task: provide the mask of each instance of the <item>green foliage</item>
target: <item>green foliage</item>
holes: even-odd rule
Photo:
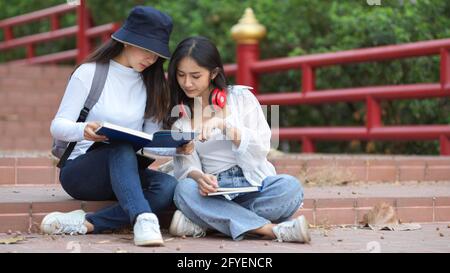
[[[178,1],[156,0],[151,1],[139,0],[115,1],[88,0],[88,5],[92,12],[93,20],[96,25],[124,19],[134,5],[151,5],[171,15],[174,21],[174,28],[170,44],[172,51],[183,38],[193,35],[203,35],[214,41],[220,50],[225,64],[235,62],[235,43],[231,38],[230,29],[241,17],[246,7],[252,7],[258,19],[267,29],[267,37],[260,43],[262,59],[310,54],[445,38],[450,38],[450,0],[381,0],[381,6],[369,6],[366,0],[339,1],[281,0],[277,1],[269,0],[190,0]],[[316,85],[319,90],[326,89],[439,81],[439,56],[416,58],[325,67],[316,70]],[[338,103],[314,106],[291,106],[281,108],[282,126],[364,126],[365,104],[361,103]],[[450,124],[450,103],[447,97],[438,99],[386,101],[382,103],[384,125],[404,124]],[[439,152],[438,141],[422,142],[375,142],[353,141],[349,142],[319,142],[316,149],[320,152],[435,154]],[[260,77],[260,89],[262,93],[288,91],[299,92],[301,85],[301,71],[287,71],[267,74]],[[5,2],[0,10],[1,19],[60,4],[66,2],[59,0],[28,1],[20,0],[0,0]],[[74,47],[76,42],[69,38],[62,41],[49,43],[39,47],[37,53],[55,52]],[[47,21],[17,28],[14,33],[18,36],[45,31],[50,27]],[[15,50],[7,54],[0,54],[0,62],[24,56],[25,50]],[[69,14],[63,17],[63,25],[73,25],[76,17]],[[300,144],[290,142],[291,151],[299,150]]]

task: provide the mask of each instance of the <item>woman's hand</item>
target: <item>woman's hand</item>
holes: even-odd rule
[[[195,142],[191,141],[190,142],[180,147],[176,148],[176,153],[178,154],[182,154],[187,155],[192,154],[192,153],[194,150],[194,143]]]
[[[216,176],[209,174],[201,174],[195,179],[198,184],[199,188],[199,191],[202,196],[207,196],[208,193],[217,192],[216,188],[218,188],[218,184]]]
[[[221,118],[214,117],[201,124],[203,125],[199,128],[198,129],[199,133],[200,132],[198,139],[203,142],[210,138],[212,134],[215,129],[218,129],[222,131],[223,134],[224,130],[224,120]]]
[[[106,136],[100,135],[98,135],[94,132],[102,125],[98,122],[88,122],[84,129],[84,139],[92,141],[97,142],[107,141],[108,140]]]

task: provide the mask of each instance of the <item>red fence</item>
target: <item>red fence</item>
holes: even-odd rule
[[[380,102],[385,100],[433,98],[440,97],[450,98],[450,39],[443,39],[405,44],[368,48],[321,54],[265,60],[259,60],[255,58],[249,58],[252,54],[245,51],[256,51],[256,47],[238,47],[238,66],[231,66],[227,67],[229,74],[245,75],[245,81],[237,79],[238,83],[258,87],[257,76],[266,73],[297,69],[302,69],[302,92],[289,92],[258,95],[259,102],[265,105],[289,105],[318,104],[338,102],[345,102],[366,101],[366,127],[318,127],[280,128],[278,137],[282,140],[298,140],[303,142],[302,149],[305,153],[315,152],[314,140],[352,140],[356,139],[367,140],[440,140],[440,155],[450,155],[450,125],[418,125],[382,126]],[[379,61],[412,57],[428,56],[431,55],[440,55],[440,83],[425,83],[402,85],[376,86],[343,89],[315,90],[315,68],[335,65],[373,61]],[[246,61],[245,66],[241,66],[239,60]],[[246,67],[246,71],[240,71],[242,67]]]
[[[237,83],[254,86],[256,95],[258,88],[258,76],[262,74],[290,70],[302,69],[302,85],[301,92],[289,92],[258,95],[259,102],[265,105],[295,105],[366,101],[366,125],[359,127],[316,127],[280,128],[278,134],[280,140],[297,140],[302,142],[302,151],[308,154],[315,151],[314,142],[322,140],[440,140],[440,155],[450,155],[450,125],[416,125],[382,126],[380,102],[384,100],[413,99],[445,97],[450,97],[450,39],[443,39],[405,44],[344,51],[339,52],[264,60],[259,60],[259,44],[237,44],[237,64],[230,64],[225,66],[226,74],[235,75]],[[79,63],[91,50],[90,39],[100,35],[105,41],[118,26],[113,23],[95,27],[91,27],[88,10],[85,6],[85,1],[81,0],[79,6],[62,5],[20,16],[0,21],[0,27],[4,32],[5,41],[0,42],[0,51],[26,45],[27,51],[27,59],[13,62],[30,64],[54,62],[76,58]],[[413,57],[428,56],[431,55],[440,55],[440,83],[426,83],[323,90],[316,92],[315,83],[315,69],[326,66],[373,61],[380,61]],[[41,56],[34,56],[34,44],[62,38],[73,35],[77,35],[77,49]],[[27,23],[49,17],[52,31],[14,39],[11,27]],[[58,18],[61,14],[75,10],[77,14],[77,26],[60,29]]]
[[[110,36],[119,26],[116,22],[94,27],[91,27],[92,24],[90,15],[84,0],[81,0],[79,5],[62,4],[57,6],[23,15],[3,20],[0,21],[0,29],[2,29],[4,34],[4,41],[0,42],[0,52],[19,47],[26,47],[27,59],[10,62],[17,64],[30,64],[49,63],[76,59],[79,63],[88,55],[91,50],[91,39],[97,37],[102,37],[103,40],[107,40]],[[64,38],[72,36],[76,36],[77,48],[61,52],[40,56],[35,56],[35,44],[42,43]],[[15,38],[13,34],[13,27],[37,21],[49,18],[50,22],[51,30],[47,32],[21,37]],[[60,29],[60,16],[69,12],[76,12],[77,18],[77,25]]]

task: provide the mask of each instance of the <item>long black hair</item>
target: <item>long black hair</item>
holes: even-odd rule
[[[193,98],[187,97],[177,81],[177,71],[179,63],[183,58],[188,57],[192,58],[199,66],[207,69],[211,72],[217,72],[217,75],[211,82],[214,88],[218,88],[227,91],[227,80],[225,75],[221,58],[218,49],[211,41],[204,37],[198,36],[194,37],[189,37],[180,42],[173,53],[169,63],[168,73],[168,77],[171,101],[170,109],[182,103],[186,106],[193,108]],[[177,118],[170,118],[169,124],[173,123]]]
[[[170,94],[164,73],[163,66],[165,59],[158,57],[157,61],[141,72],[142,79],[146,88],[147,98],[144,118],[148,118],[152,119],[156,122],[161,122],[164,128],[169,128],[167,116],[169,116],[170,102]],[[87,57],[84,63],[95,62],[102,63],[106,63],[121,54],[124,48],[124,44],[115,40],[111,39],[104,44]]]

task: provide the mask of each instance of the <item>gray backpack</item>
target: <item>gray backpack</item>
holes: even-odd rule
[[[89,112],[92,108],[97,102],[103,90],[107,76],[109,68],[109,62],[105,63],[96,63],[95,71],[91,87],[83,108],[80,112],[77,122],[85,122]],[[51,153],[56,157],[60,159],[57,165],[58,168],[62,168],[68,158],[72,152],[77,142],[67,142],[55,139],[53,139],[53,143]]]

